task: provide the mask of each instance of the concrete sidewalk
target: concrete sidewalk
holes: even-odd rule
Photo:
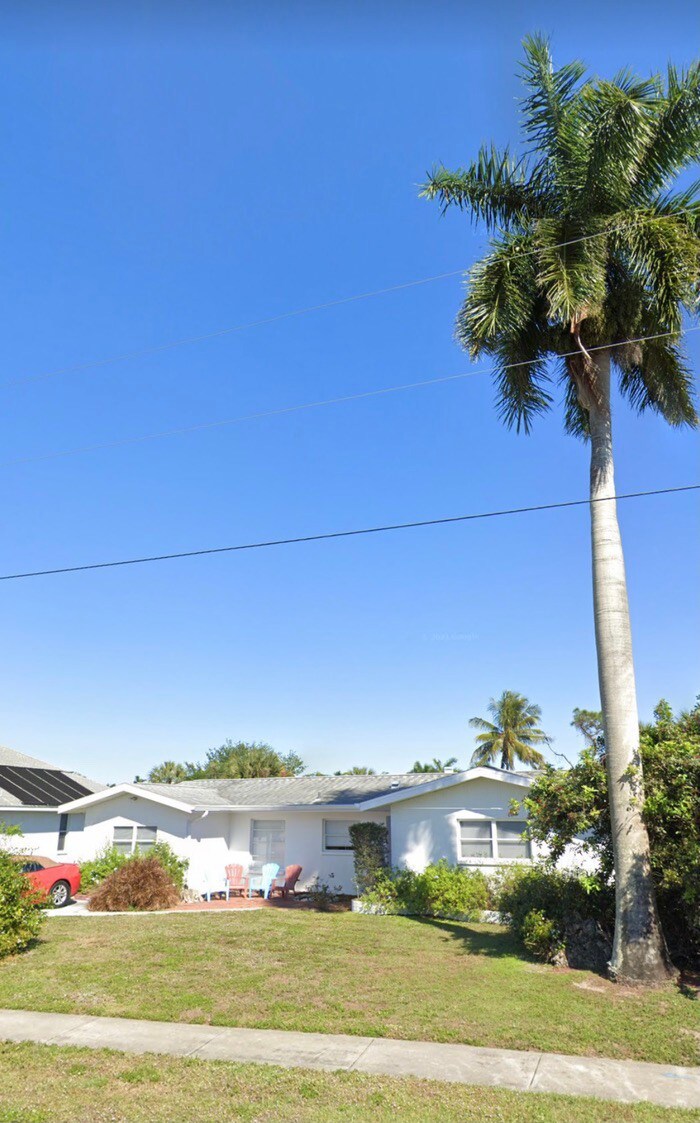
[[[565,1093],[626,1102],[646,1101],[669,1107],[700,1108],[700,1067],[686,1068],[648,1063],[390,1039],[225,1027],[0,1009],[0,1040],[110,1049],[135,1053],[156,1053],[237,1062],[251,1062],[329,1070],[352,1070],[368,1074],[418,1077],[444,1081],[501,1087],[516,1091]]]

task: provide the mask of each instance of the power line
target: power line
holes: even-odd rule
[[[317,534],[270,540],[221,547],[209,548],[111,561],[0,575],[0,581],[4,581],[126,566],[194,557],[337,539],[416,528],[441,525],[589,505],[593,503],[679,493],[700,490],[700,483],[690,485],[628,493],[593,499],[583,499],[461,515]]]
[[[464,274],[467,269],[458,269],[324,302],[314,305],[295,309],[206,333],[182,338],[143,348],[136,349],[103,358],[70,365],[40,373],[12,379],[0,385],[5,387],[43,380],[65,374],[103,367],[222,337],[278,322],[423,285]],[[582,236],[545,247],[535,247],[521,252],[521,256],[528,256],[542,251],[568,247],[617,232],[624,227],[613,227],[595,233]],[[649,221],[660,220],[665,216],[652,217]]]
[[[491,374],[499,370],[528,366],[541,360],[537,359],[508,364],[501,368],[492,367],[433,378],[298,404],[259,411],[245,415],[129,437],[26,457],[18,457],[0,462],[0,468],[44,461],[115,448],[238,424],[251,421],[371,398]],[[681,336],[700,330],[699,325],[680,330],[633,338],[615,343],[588,348],[589,353],[612,348],[664,338]],[[565,358],[579,355],[581,351],[577,350],[550,356],[554,358]]]

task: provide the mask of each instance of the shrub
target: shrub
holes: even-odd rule
[[[86,890],[97,886],[118,869],[129,861],[129,856],[120,852],[115,846],[107,845],[93,858],[80,863],[81,877],[81,889]]]
[[[361,900],[364,905],[382,912],[459,919],[475,919],[489,904],[489,888],[485,877],[479,870],[450,866],[445,860],[429,865],[422,873],[401,869],[379,872],[372,888],[362,893]]]
[[[84,890],[98,886],[113,873],[135,859],[147,856],[157,860],[181,893],[184,888],[186,871],[189,865],[188,860],[178,857],[169,844],[163,841],[158,841],[149,848],[146,855],[137,849],[133,855],[124,854],[114,846],[106,845],[94,858],[81,863],[81,885]]]
[[[34,890],[13,856],[5,850],[0,849],[0,958],[24,950],[38,934],[43,918],[42,907],[44,903],[44,895]]]
[[[564,947],[564,942],[561,931],[555,921],[548,918],[542,910],[534,909],[525,915],[521,929],[521,935],[524,946],[534,957],[549,962],[553,960]]]
[[[349,831],[354,851],[354,862],[355,882],[359,894],[372,887],[380,871],[388,868],[388,845],[389,837],[386,825],[373,822],[359,822],[351,825]]]
[[[332,885],[317,878],[309,887],[306,893],[306,898],[310,907],[317,911],[326,912],[337,911],[343,903],[342,885]],[[332,873],[328,881],[334,881]]]
[[[159,861],[152,857],[133,857],[108,876],[91,897],[87,907],[92,911],[104,911],[108,912],[133,910],[150,911],[169,908],[179,903],[180,895],[174,883]]]
[[[499,870],[492,885],[493,902],[498,910],[507,917],[507,922],[518,940],[532,954],[549,962],[558,958],[565,949],[569,965],[583,966],[581,947],[569,946],[575,937],[579,944],[583,933],[590,942],[590,929],[600,934],[599,944],[605,942],[612,925],[614,907],[613,890],[593,876],[574,871],[558,871],[545,864],[528,867],[512,867]],[[597,969],[602,954],[599,948],[584,953],[596,961],[590,963],[591,969]]]

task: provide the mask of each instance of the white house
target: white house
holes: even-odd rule
[[[456,773],[186,781],[177,784],[129,783],[99,790],[60,804],[55,814],[81,817],[81,830],[70,833],[69,857],[78,860],[91,856],[108,843],[126,852],[145,850],[157,840],[167,841],[178,854],[189,859],[188,883],[195,890],[222,876],[227,863],[240,863],[246,868],[272,860],[279,865],[299,864],[303,867],[300,888],[319,878],[352,893],[355,889],[349,827],[356,821],[376,821],[389,826],[391,864],[419,870],[442,857],[451,863],[491,868],[503,862],[528,861],[531,857],[530,843],[522,837],[526,821],[522,808],[512,816],[512,800],[521,801],[532,783],[532,774],[508,772],[493,768],[476,768]]]
[[[104,786],[74,771],[60,769],[56,766],[0,745],[0,823],[21,828],[24,837],[22,845],[30,852],[56,858],[74,850],[82,833],[83,813],[66,813],[61,810],[62,803],[103,790]]]

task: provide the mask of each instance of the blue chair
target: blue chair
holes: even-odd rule
[[[262,867],[261,876],[261,884],[262,894],[264,899],[268,897],[273,883],[279,872],[279,866],[275,863],[267,863]]]

